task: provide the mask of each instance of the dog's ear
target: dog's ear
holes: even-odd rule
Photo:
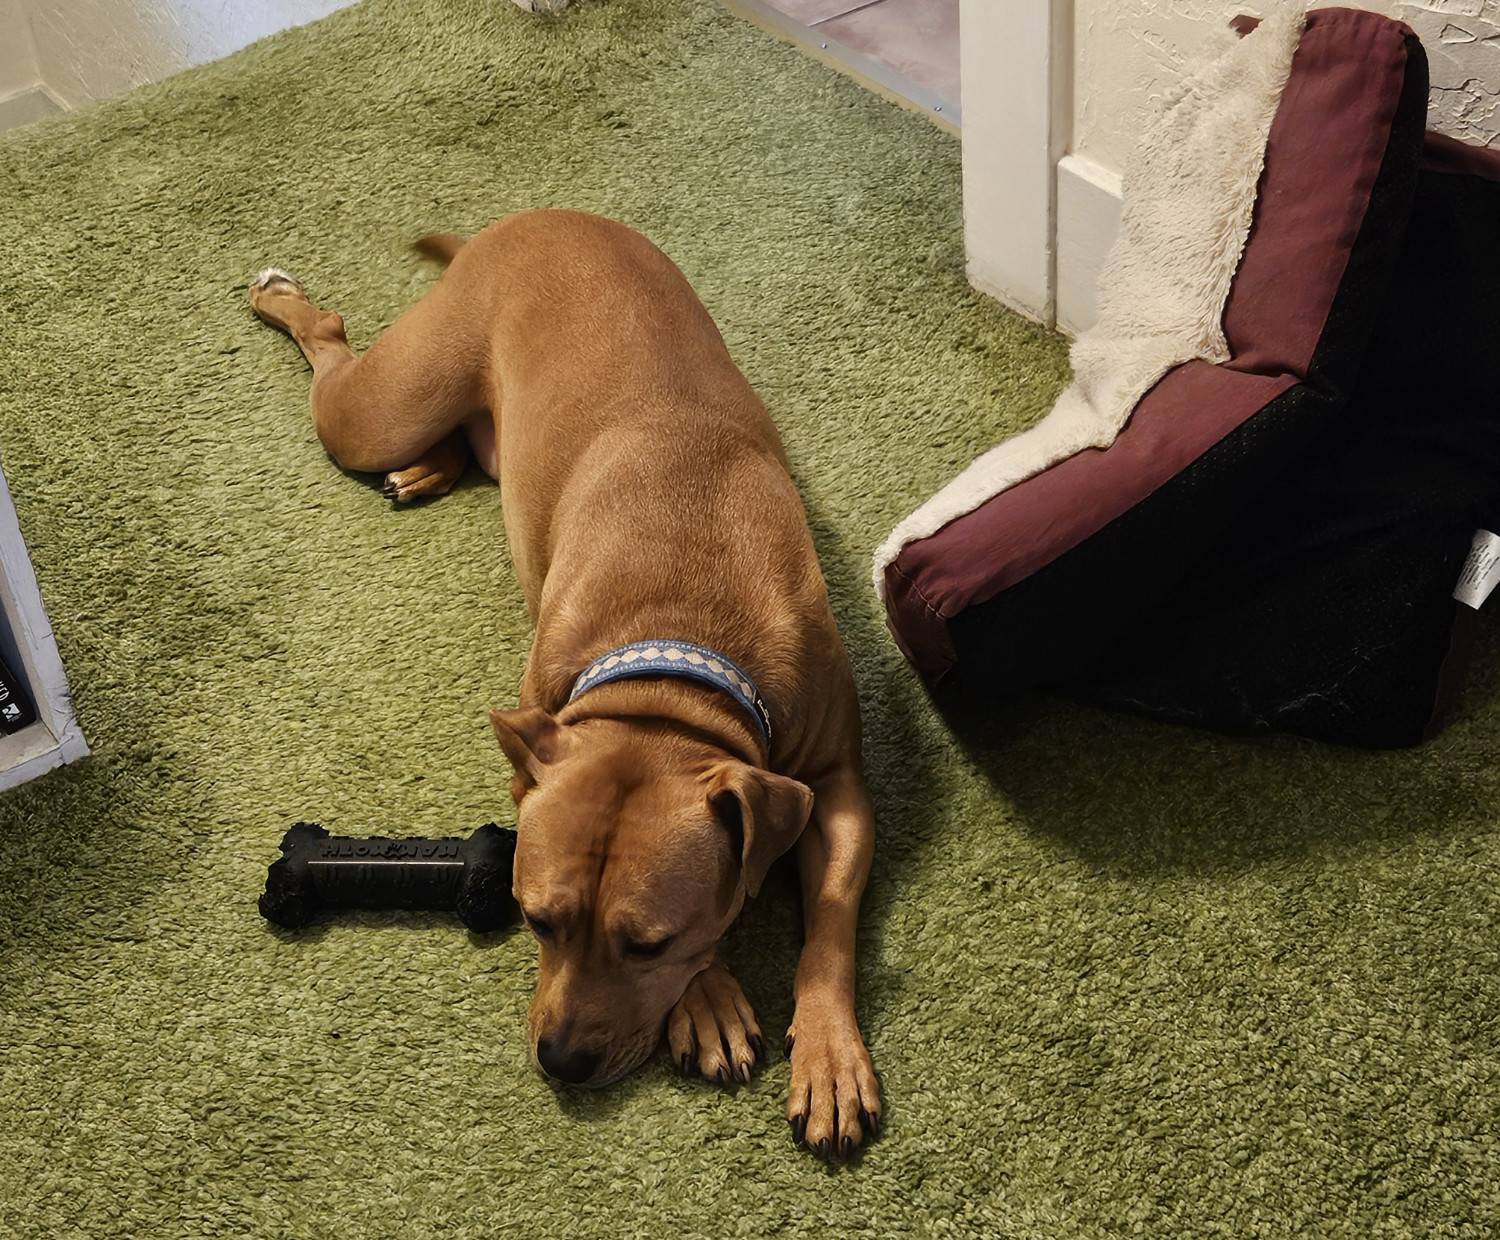
[[[798,781],[737,762],[728,762],[714,770],[708,799],[717,817],[729,829],[739,848],[747,895],[756,896],[772,863],[797,841],[809,821],[814,799],[811,789]]]
[[[515,773],[512,790],[515,800],[536,784],[542,768],[560,758],[564,745],[563,729],[550,714],[537,706],[508,710],[491,709],[490,718],[501,747],[511,763]]]

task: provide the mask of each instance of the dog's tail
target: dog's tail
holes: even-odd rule
[[[414,249],[423,254],[445,264],[450,263],[458,252],[467,242],[467,238],[455,233],[435,233],[422,237],[412,243]]]

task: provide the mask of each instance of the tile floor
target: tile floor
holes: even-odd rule
[[[866,56],[950,104],[946,111],[954,115],[960,99],[959,41],[959,0],[764,0],[768,5],[807,28],[811,36],[829,39]]]

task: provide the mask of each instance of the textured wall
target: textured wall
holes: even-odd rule
[[[1370,3],[1368,7],[1380,9],[1407,22],[1421,38],[1429,56],[1432,79],[1431,118],[1434,127],[1466,140],[1500,147],[1500,0],[1430,0],[1426,3]]]
[[[352,0],[66,0],[8,0],[19,15],[29,19],[42,78],[51,91],[70,106],[120,92],[194,65],[215,60],[277,30],[324,16]],[[0,0],[0,15],[8,15],[4,0]]]
[[[1230,0],[1075,0],[1075,84],[1073,149],[1116,171],[1124,165],[1136,135],[1162,90],[1216,29],[1237,13],[1265,14],[1268,4]],[[1500,147],[1500,0],[1427,0],[1417,4],[1393,0],[1367,0],[1358,6],[1386,13],[1411,24],[1429,53],[1432,77],[1431,122],[1433,127],[1469,141]]]
[[[26,10],[21,0],[0,0],[0,100],[34,89],[40,77],[36,54],[32,40]]]

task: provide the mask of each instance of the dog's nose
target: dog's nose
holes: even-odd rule
[[[593,1077],[600,1063],[600,1056],[588,1050],[579,1048],[561,1049],[550,1039],[544,1037],[538,1040],[536,1054],[538,1063],[548,1076],[564,1083],[581,1084]]]

